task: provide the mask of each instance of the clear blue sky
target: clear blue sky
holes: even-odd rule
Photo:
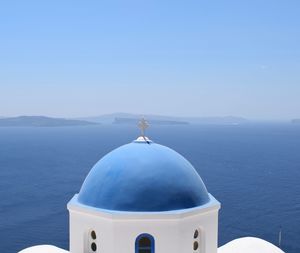
[[[158,1],[111,1],[19,0],[1,1],[0,8],[0,116],[20,115],[79,116],[88,116],[121,111],[146,114],[150,113],[167,115],[210,116],[236,115],[256,119],[285,119],[300,117],[300,0],[262,0]]]

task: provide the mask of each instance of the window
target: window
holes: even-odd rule
[[[199,234],[198,230],[195,230],[194,235],[194,239],[197,239]]]
[[[135,243],[135,253],[154,253],[154,237],[149,234],[142,234],[138,236]]]
[[[93,240],[96,240],[96,233],[93,229],[91,232],[91,236]]]
[[[91,244],[91,248],[94,253],[97,249],[97,246],[94,242]]]
[[[194,250],[196,251],[198,249],[199,245],[197,241],[195,241],[193,247]]]

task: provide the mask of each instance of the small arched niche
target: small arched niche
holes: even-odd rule
[[[196,228],[193,233],[193,242],[192,247],[193,253],[203,253],[205,248],[204,242],[205,243],[204,237],[204,233],[202,229],[200,228]]]
[[[85,244],[86,252],[91,253],[95,253],[99,252],[98,247],[99,249],[98,240],[98,236],[96,230],[92,229],[90,229],[86,231],[85,240]]]

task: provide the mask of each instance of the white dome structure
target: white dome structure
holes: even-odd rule
[[[19,252],[20,253],[68,253],[68,251],[61,249],[51,245],[38,245],[40,246],[36,246],[30,247]]]
[[[250,237],[246,237],[242,238],[236,239],[219,248],[217,253],[252,253],[256,252],[267,253],[284,253],[282,250],[270,243],[264,240],[258,238]]]
[[[166,252],[179,253],[185,252],[204,253],[217,253],[218,212],[220,204],[207,190],[199,175],[190,163],[178,153],[171,149],[148,140],[139,140],[115,149],[105,156],[94,166],[84,182],[80,192],[69,202],[68,207],[70,214],[70,252],[75,253],[93,252],[120,253],[162,253]]]
[[[220,208],[220,204],[207,190],[201,178],[191,164],[179,154],[171,149],[153,142],[144,136],[131,143],[116,149],[105,156],[94,166],[86,178],[78,194],[76,194],[68,204],[70,219],[70,253],[165,253],[169,252],[178,253],[282,253],[280,249],[262,240],[255,238],[238,239],[227,244],[218,249],[218,212]],[[19,253],[63,253],[68,252],[50,245],[42,245],[25,249]]]

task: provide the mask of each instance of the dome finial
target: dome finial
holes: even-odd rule
[[[142,117],[138,124],[139,129],[140,127],[141,132],[141,136],[145,138],[145,131],[149,126],[148,122],[146,121],[144,117]]]
[[[149,123],[146,121],[144,117],[142,117],[140,121],[138,123],[138,127],[140,128],[141,132],[141,136],[134,141],[137,142],[145,142],[149,144],[150,144],[151,141],[145,136],[145,130],[149,127]]]

